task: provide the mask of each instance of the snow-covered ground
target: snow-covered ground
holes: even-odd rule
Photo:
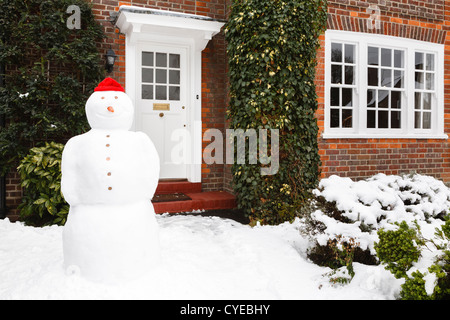
[[[251,227],[229,219],[202,216],[198,214],[176,216],[164,214],[156,216],[160,229],[162,260],[159,266],[151,270],[144,276],[131,282],[109,285],[90,282],[76,274],[66,274],[63,268],[62,233],[63,227],[56,226],[37,228],[26,226],[19,222],[13,223],[6,219],[0,221],[0,299],[186,299],[190,300],[247,299],[397,299],[403,280],[397,279],[381,265],[371,266],[354,263],[355,276],[348,285],[332,285],[327,274],[331,269],[313,264],[307,257],[306,251],[312,244],[311,239],[301,231],[304,224],[301,219],[275,226],[261,226]],[[407,213],[419,220],[425,218],[420,224],[432,234],[435,226],[444,224],[438,217],[440,212],[450,212],[450,189],[439,182],[418,175],[415,179],[403,180],[397,177],[379,176],[367,182],[353,183],[346,179],[332,178],[322,180],[319,193],[330,201],[334,201],[347,217],[358,219],[353,224],[329,222],[323,213],[317,211],[313,214],[327,225],[324,236],[347,232],[363,221],[367,224],[376,224],[383,217],[383,227],[387,227]],[[371,249],[376,238],[375,232],[364,238],[356,228],[356,233],[360,235],[358,242],[368,238],[366,245]],[[407,196],[414,204],[406,205],[399,199]],[[418,193],[426,195],[426,200],[413,201]]]
[[[355,264],[356,276],[349,285],[334,288],[323,275],[331,270],[315,265],[307,260],[305,253],[308,243],[299,233],[299,220],[292,224],[287,223],[277,226],[262,226],[252,227],[240,224],[232,220],[215,217],[158,215],[163,263],[157,268],[149,271],[148,275],[132,282],[113,285],[107,285],[90,282],[77,275],[66,275],[63,269],[62,227],[53,226],[41,228],[27,227],[20,223],[12,223],[7,220],[0,221],[0,299],[275,299],[394,299],[401,283],[381,266],[367,266]]]

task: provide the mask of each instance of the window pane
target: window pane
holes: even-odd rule
[[[392,50],[390,49],[386,49],[382,48],[381,51],[381,65],[384,66],[391,67],[392,59]]]
[[[331,88],[330,103],[331,106],[340,106],[340,89],[338,88]]]
[[[423,53],[420,53],[416,52],[415,55],[415,66],[416,70],[423,70],[424,68],[423,63],[424,65],[424,60],[423,62],[424,57]]]
[[[347,88],[342,88],[342,106],[345,107],[352,107],[353,89]]]
[[[399,50],[395,50],[394,53],[394,67],[399,68],[404,68],[404,52]]]
[[[401,92],[397,91],[392,91],[391,94],[391,108],[396,109],[400,109],[401,107]]]
[[[426,70],[433,71],[435,70],[434,65],[434,54],[426,54]]]
[[[167,70],[161,69],[156,69],[156,83],[163,83],[163,84],[167,83]]]
[[[355,49],[355,45],[345,44],[345,58],[344,62],[347,63],[355,63],[355,55],[354,53]]]
[[[334,62],[342,62],[342,44],[338,43],[332,43],[332,45],[331,60]]]
[[[378,108],[388,108],[389,106],[389,91],[385,90],[379,90],[378,93]]]
[[[345,66],[345,84],[349,84],[350,85],[354,84],[354,75],[353,77],[354,71],[354,67],[352,66]]]
[[[415,88],[418,89],[423,89],[424,87],[424,79],[423,72],[416,72],[415,75]]]
[[[421,127],[421,112],[415,112],[415,127],[416,129],[420,129]]]
[[[377,66],[378,64],[378,48],[374,47],[368,47],[368,63],[369,65],[373,65]]]
[[[153,69],[142,68],[142,82],[153,83]]]
[[[378,111],[378,128],[389,128],[389,112],[387,111]]]
[[[169,89],[169,100],[180,100],[180,87],[176,86],[170,86]]]
[[[156,53],[156,66],[159,67],[167,67],[167,54],[165,53]]]
[[[167,100],[167,87],[165,86],[156,86],[155,91],[156,91],[155,94],[157,100]]]
[[[426,89],[429,90],[434,90],[434,74],[432,73],[426,73]]]
[[[154,54],[153,52],[142,52],[142,66],[153,66],[153,62]]]
[[[338,128],[339,126],[339,116],[340,110],[338,109],[331,109],[331,119],[330,126],[333,128]]]
[[[180,71],[176,70],[169,70],[169,83],[172,84],[180,84]]]
[[[392,111],[391,114],[391,128],[396,129],[400,129],[401,127],[401,112],[397,111]]]
[[[345,128],[352,128],[352,110],[347,109],[343,109],[342,112],[342,127]]]
[[[397,88],[403,88],[403,81],[404,73],[403,71],[395,70],[394,71],[394,87]]]
[[[368,68],[368,85],[371,86],[378,86],[378,69],[376,68]]]
[[[153,99],[153,85],[142,85],[142,99]]]
[[[390,69],[381,69],[381,86],[384,87],[391,87],[392,85],[392,70]]]
[[[431,127],[431,112],[423,112],[422,116],[423,118],[423,129],[430,129]]]
[[[421,93],[417,92],[415,94],[415,104],[414,108],[417,109],[421,109]]]
[[[431,93],[423,93],[423,102],[422,106],[423,110],[431,110]]]
[[[376,118],[376,111],[374,110],[368,110],[367,113],[367,127],[370,128],[375,128]]]
[[[169,54],[169,67],[172,68],[180,68],[180,55],[178,54]]]
[[[370,89],[368,90],[367,91],[367,107],[370,108],[375,108],[376,106],[376,90]]]
[[[337,84],[341,84],[342,82],[342,66],[340,65],[332,65],[331,73],[332,72],[331,78],[331,82]]]

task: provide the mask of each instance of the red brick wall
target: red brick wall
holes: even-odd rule
[[[412,0],[369,0],[365,1],[347,0],[329,0],[328,28],[359,32],[375,32],[383,34],[445,44],[445,133],[450,135],[450,2],[442,0],[416,1]],[[447,182],[450,182],[450,150],[448,140],[410,139],[324,139],[319,136],[319,145],[322,162],[322,177],[334,174],[356,178],[363,178],[379,172],[390,174],[415,171],[436,176]],[[231,0],[134,0],[128,1],[106,0],[90,0],[97,19],[104,29],[106,38],[98,47],[102,57],[111,46],[118,57],[114,71],[109,75],[125,86],[125,37],[110,22],[110,12],[118,11],[119,5],[123,4],[202,15],[225,20],[228,16]],[[226,127],[225,110],[227,105],[226,46],[223,33],[214,37],[202,54],[202,106],[203,132],[209,128],[216,128],[223,131]],[[202,178],[204,190],[230,190],[231,177],[230,166],[202,164]],[[318,52],[317,84],[319,108],[317,112],[317,119],[322,133],[324,125],[324,55],[323,46]],[[11,173],[7,178],[7,206],[13,209],[10,214],[17,214],[16,206],[20,203],[21,190],[17,173]],[[377,4],[381,12],[381,24],[379,30],[367,30],[366,19],[370,16],[367,12],[367,7],[372,4]],[[322,44],[325,36],[321,36]]]
[[[450,136],[450,2],[441,0],[415,1],[393,0],[389,1],[381,0],[358,1],[352,0],[329,0],[328,29],[333,29],[360,32],[375,33],[445,44],[445,67],[444,83],[445,133]],[[415,172],[431,175],[450,183],[450,140],[421,139],[323,139],[320,133],[319,138],[319,146],[322,163],[322,178],[334,174],[359,179],[381,172],[388,174],[395,174]],[[321,134],[324,130],[324,35],[321,39],[322,45],[318,53],[318,64],[316,80],[319,106],[317,117]],[[366,9],[372,4],[377,5],[380,10],[380,28],[370,30],[367,26],[367,20],[370,16]]]
[[[209,129],[217,129],[221,131],[224,138],[225,136],[225,115],[227,104],[227,82],[226,65],[227,61],[226,54],[226,46],[223,34],[219,34],[208,44],[202,55],[202,133]],[[203,190],[223,190],[224,186],[224,164],[215,164],[207,165],[203,160],[202,169],[202,184]],[[203,148],[207,147],[210,141],[203,141]]]
[[[7,216],[10,220],[15,221],[18,217],[19,213],[17,209],[22,200],[22,189],[20,185],[20,179],[19,175],[17,171],[11,170],[11,172],[7,175],[6,180],[6,198]]]

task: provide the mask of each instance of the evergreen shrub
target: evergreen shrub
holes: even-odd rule
[[[21,184],[25,191],[22,199],[22,203],[19,207],[20,211],[20,220],[29,225],[40,226],[53,224],[64,225],[69,211],[69,206],[61,194],[61,158],[64,145],[52,142],[39,147],[32,148],[29,153],[21,162],[18,169],[22,183]]]
[[[444,225],[436,229],[434,240],[428,240],[421,236],[421,230],[417,223],[413,228],[405,222],[398,224],[398,230],[390,230],[386,231],[382,229],[378,230],[379,241],[375,246],[376,252],[381,262],[385,264],[385,268],[393,273],[396,278],[404,278],[405,280],[401,287],[400,298],[404,300],[446,300],[450,299],[450,219],[447,217]],[[431,265],[424,271],[419,270],[413,266],[420,258],[424,250],[429,250],[434,247],[434,251],[438,253]],[[427,288],[426,277],[431,282]]]
[[[317,142],[318,128],[315,112],[317,108],[317,98],[315,87],[316,50],[319,46],[319,37],[326,27],[327,8],[325,0],[234,0],[225,30],[229,68],[230,96],[228,114],[230,129],[267,129],[270,151],[271,129],[279,130],[279,152],[271,156],[279,156],[279,168],[277,173],[272,175],[261,175],[261,167],[253,164],[234,164],[232,168],[234,189],[236,193],[239,207],[252,219],[265,224],[276,224],[294,219],[297,212],[307,201],[318,182],[320,161]],[[246,148],[246,158],[250,158],[249,148]]]

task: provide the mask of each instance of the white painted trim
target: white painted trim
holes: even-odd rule
[[[201,96],[202,52],[213,36],[219,33],[224,23],[206,17],[176,13],[168,11],[154,10],[130,6],[121,6],[116,25],[126,36],[126,53],[125,62],[126,90],[135,104],[137,91],[136,84],[136,58],[140,45],[146,45],[185,48],[187,52],[188,68],[190,88],[187,93],[188,107],[188,120],[187,127],[192,138],[192,145],[188,156],[187,177],[190,182],[201,182],[202,146],[202,126],[201,111],[202,103]],[[133,129],[137,129],[134,124]]]
[[[325,34],[325,85],[324,132],[322,136],[324,139],[347,138],[358,138],[425,139],[449,139],[444,130],[444,45],[390,36],[334,30],[327,30]],[[403,49],[405,53],[405,101],[402,110],[402,118],[401,129],[370,129],[366,127],[367,83],[367,45],[373,45],[396,49]],[[355,44],[357,61],[355,70],[356,84],[355,104],[353,115],[354,119],[353,128],[330,128],[330,104],[331,66],[331,45],[333,41]],[[432,130],[418,130],[414,128],[414,57],[415,51],[422,51],[436,54],[436,62],[435,85],[436,95],[435,108],[432,115]]]

